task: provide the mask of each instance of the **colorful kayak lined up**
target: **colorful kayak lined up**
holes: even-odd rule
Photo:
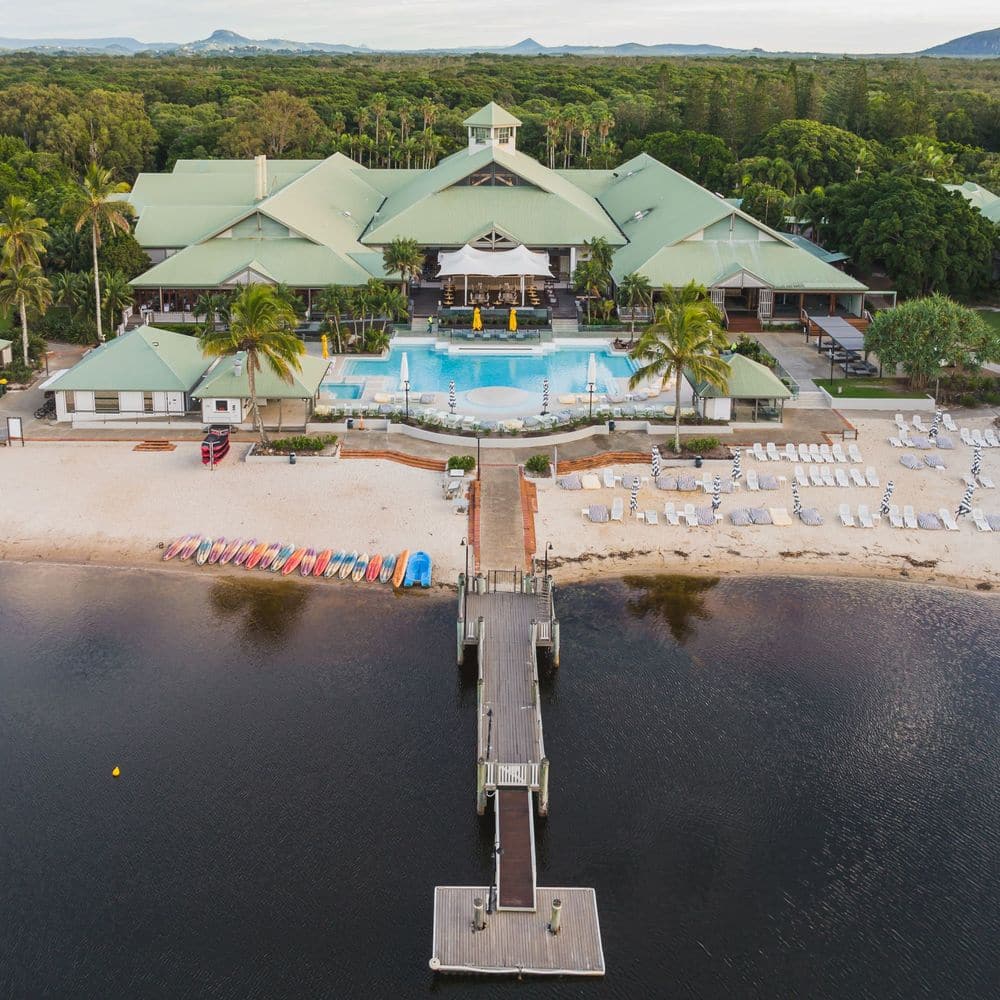
[[[391,584],[394,588],[431,585],[432,559],[426,552],[405,550],[397,554],[364,553],[296,546],[276,541],[272,542],[238,538],[213,538],[196,534],[188,534],[174,540],[165,547],[163,560],[195,561],[199,565],[232,565],[249,570],[257,569],[287,576],[297,572],[303,577],[349,580],[356,582]]]

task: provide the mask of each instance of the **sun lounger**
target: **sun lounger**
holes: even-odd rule
[[[609,510],[607,506],[602,504],[596,504],[582,509],[581,513],[583,517],[593,523],[607,523],[609,519]]]
[[[790,443],[787,443],[783,454],[785,459],[791,462],[797,462],[799,458],[797,450],[794,444]]]
[[[920,450],[929,450],[934,447],[931,443],[930,440],[925,437],[919,436],[913,436],[910,442],[912,447],[914,447]]]
[[[804,463],[812,463],[812,457],[806,444],[800,443],[798,446],[798,452],[800,460]]]
[[[900,457],[900,464],[905,468],[912,470],[918,470],[924,468],[924,464],[922,460],[916,456],[906,453]]]
[[[794,471],[794,478],[796,483],[800,486],[805,486],[809,485],[809,481],[804,469],[800,465],[796,465]]]
[[[870,466],[866,468],[865,475],[866,480],[869,487],[876,488],[880,486],[880,481],[878,476],[874,467]]]
[[[1000,440],[991,427],[984,430],[983,435],[985,440],[990,447],[1000,448]]]
[[[654,525],[658,525],[658,515],[656,510],[649,510],[645,512],[645,520],[646,524]]]
[[[979,484],[982,488],[992,489],[996,488],[994,481],[990,477],[983,474],[980,474],[978,478]]]
[[[758,461],[763,462],[768,460],[767,456],[764,451],[761,443],[757,442],[752,445],[750,450],[754,457]]]
[[[917,430],[923,433],[927,430],[923,424],[922,419],[919,414],[915,414],[912,418],[912,426]]]
[[[974,508],[972,511],[973,522],[979,531],[988,532],[993,530],[985,516],[981,508]]]
[[[678,477],[677,486],[678,491],[687,492],[692,492],[698,490],[698,483],[694,477],[689,475],[682,475]]]
[[[854,442],[850,442],[847,451],[850,461],[860,464],[864,462],[858,445]]]
[[[605,469],[603,472],[603,483],[605,488],[614,488],[615,484],[615,477],[612,469]]]
[[[869,511],[867,505],[858,505],[858,520],[861,527],[866,528],[874,528],[875,526],[872,516]]]
[[[824,525],[824,520],[819,511],[814,508],[803,508],[799,513],[800,522],[808,526],[818,527]]]
[[[854,519],[849,505],[845,503],[839,505],[839,517],[843,525],[847,527],[854,527],[855,525]]]
[[[746,472],[746,479],[747,487],[750,492],[757,492],[759,489],[759,484],[757,474],[755,470],[751,469]]]
[[[824,485],[820,472],[816,467],[812,466],[808,470],[809,479],[812,486],[821,487]]]
[[[973,443],[982,447],[989,447],[988,443],[985,440],[982,431],[978,429],[973,429],[971,432],[971,436]]]
[[[748,508],[735,508],[729,514],[730,522],[735,526],[745,527],[752,524]]]
[[[699,526],[713,526],[722,519],[722,515],[717,513],[709,506],[697,506],[695,511]]]
[[[889,436],[888,441],[892,447],[897,448],[903,448],[903,443],[900,438]]]
[[[942,530],[942,526],[941,522],[936,514],[928,512],[922,512],[917,515],[917,520],[919,528],[925,530]]]
[[[963,426],[961,427],[959,432],[960,438],[964,444],[971,446],[974,444],[971,434],[968,428]]]
[[[864,478],[859,469],[855,467],[852,467],[848,470],[850,478],[852,484],[857,487],[863,488],[867,485]]]
[[[836,484],[831,469],[823,467],[820,472],[824,486],[833,488]]]
[[[808,448],[811,458],[814,463],[823,463],[823,458],[820,452],[818,443],[811,443]]]
[[[906,427],[906,423],[904,418],[901,413],[896,413],[894,417],[894,421],[897,427],[898,427],[902,430]]]
[[[901,514],[900,509],[897,505],[890,505],[888,514],[890,525],[894,528],[904,528],[904,523],[903,518]]]
[[[934,443],[938,449],[951,450],[954,448],[954,444],[951,438],[945,435],[940,434],[934,439]]]
[[[942,414],[942,421],[946,429],[953,433],[958,433],[959,429],[951,415],[946,412]]]
[[[923,457],[923,460],[926,467],[940,470],[944,470],[946,467],[944,462],[935,454],[929,454]]]
[[[760,490],[775,491],[779,489],[778,479],[774,475],[768,474],[761,474],[758,479],[758,483]]]
[[[695,507],[693,503],[686,503],[681,515],[689,527],[695,527],[699,526],[699,522]]]
[[[770,513],[766,508],[760,507],[750,507],[749,512],[753,525],[769,525],[773,524]]]
[[[666,521],[669,525],[678,526],[680,522],[679,515],[675,508],[675,505],[672,501],[665,504],[663,513]]]
[[[832,447],[832,454],[835,462],[846,464],[848,460],[840,443],[835,443]]]
[[[824,462],[833,464],[835,460],[829,444],[824,443],[819,446],[820,454]]]
[[[905,528],[916,529],[918,526],[914,509],[910,504],[903,507],[903,520]]]
[[[586,473],[581,476],[581,485],[584,490],[600,490],[602,485],[600,479],[595,473]]]
[[[850,484],[846,472],[841,468],[834,469],[834,475],[837,486],[841,488],[849,488]]]
[[[678,482],[676,477],[672,476],[664,476],[662,475],[656,479],[655,484],[658,489],[665,491],[676,491],[678,487]]]
[[[781,462],[781,457],[774,442],[768,442],[765,447],[766,452],[768,459],[775,462]]]
[[[611,510],[610,519],[614,521],[622,522],[624,515],[624,501],[620,496],[613,499]]]
[[[563,489],[572,490],[582,490],[582,485],[579,473],[572,473],[557,480],[558,485]]]
[[[772,523],[776,526],[790,526],[792,522],[791,518],[788,512],[787,508],[768,508]]]

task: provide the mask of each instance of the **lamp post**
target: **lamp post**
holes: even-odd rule
[[[408,422],[408,399],[410,388],[410,384],[409,379],[403,382],[404,387],[405,407],[405,418]]]
[[[548,542],[545,549],[544,562],[544,566],[543,579],[548,579],[548,554],[553,548],[552,542]]]
[[[589,418],[592,419],[593,413],[593,397],[596,386],[594,382],[588,382],[589,404]]]
[[[478,432],[476,436],[477,452],[476,470],[477,472],[477,481],[481,480],[481,461],[480,463],[481,448],[480,444],[481,440]]]
[[[465,550],[465,584],[463,594],[463,611],[462,616],[464,622],[467,617],[467,598],[469,586],[469,547],[467,538],[463,537],[460,544]]]

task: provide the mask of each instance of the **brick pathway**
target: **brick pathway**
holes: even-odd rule
[[[523,568],[525,564],[525,537],[520,476],[517,465],[484,465],[481,472],[479,519],[479,563],[482,570]]]

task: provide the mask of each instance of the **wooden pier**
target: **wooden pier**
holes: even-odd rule
[[[556,667],[559,662],[559,630],[551,579],[514,571],[493,571],[468,580],[460,576],[456,658],[462,664],[469,649],[475,649],[477,665],[477,724],[476,811],[484,816],[490,799],[495,802],[495,878],[487,887],[436,887],[431,968],[439,972],[518,974],[604,975],[605,969],[594,889],[584,888],[547,888],[538,886],[535,854],[533,794],[539,817],[548,813],[550,764],[545,752],[539,689],[538,650],[548,650]]]

